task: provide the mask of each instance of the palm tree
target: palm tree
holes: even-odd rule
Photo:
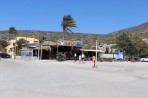
[[[41,60],[42,58],[42,47],[43,43],[46,39],[46,37],[44,36],[40,36],[39,38],[39,42],[38,53],[38,59]],[[41,50],[41,54],[39,58],[40,51],[39,50]]]
[[[61,24],[61,25],[63,29],[63,42],[64,40],[64,33],[73,33],[71,29],[71,28],[76,27],[78,27],[76,25],[76,21],[70,16],[72,15],[64,15],[63,20]]]

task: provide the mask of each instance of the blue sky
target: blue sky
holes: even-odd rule
[[[78,28],[75,28],[71,29],[75,32],[80,33],[88,33],[105,34],[122,29],[138,25],[143,23],[148,22],[148,0],[0,0],[0,13],[1,11],[0,20],[0,30],[8,30],[10,26],[11,27],[15,27],[18,30],[33,30],[54,31],[62,31],[62,29],[60,25],[63,17],[65,15],[70,14],[76,21]]]

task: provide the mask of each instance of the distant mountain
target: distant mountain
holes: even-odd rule
[[[111,44],[115,43],[116,37],[123,33],[124,32],[132,32],[132,33],[137,35],[142,38],[148,38],[148,22],[145,23],[138,26],[133,27],[121,30],[107,34],[102,35],[98,34],[93,34],[77,33],[69,34],[65,33],[64,36],[65,40],[80,40],[84,42],[85,43],[85,47],[87,48],[91,48],[91,46],[95,46],[96,40],[98,40],[98,43],[101,44]],[[47,39],[48,40],[55,42],[58,42],[56,41],[63,38],[63,32],[47,31],[40,31],[24,30],[17,30],[18,34],[18,36],[27,37],[33,37],[38,39],[40,36],[44,35]],[[0,31],[0,39],[3,39],[8,40],[8,38],[11,39],[15,37],[15,36],[11,35],[13,36],[8,37],[8,31]]]
[[[145,23],[144,23],[140,25],[134,27],[128,28],[114,32],[109,34],[109,35],[113,35],[117,36],[124,32],[132,32],[132,33],[137,35],[142,38],[148,38],[148,22],[147,22]]]

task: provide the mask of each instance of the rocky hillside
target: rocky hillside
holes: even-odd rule
[[[120,35],[123,32],[131,32],[138,35],[139,37],[144,38],[148,38],[148,21],[147,23],[141,24],[141,25],[130,28],[125,29],[121,30],[108,34],[104,35],[94,34],[76,33],[70,34],[64,33],[64,36],[65,40],[81,40],[85,43],[85,47],[90,48],[92,48],[89,46],[95,46],[95,43],[97,39],[99,44],[103,44],[108,43],[106,44],[111,44],[115,43],[115,41],[116,37]],[[27,37],[33,37],[38,39],[40,36],[44,35],[47,39],[48,40],[56,42],[58,40],[63,38],[63,33],[61,32],[44,31],[39,31],[25,30],[18,30],[17,33],[18,31],[18,36]],[[9,39],[8,35],[8,31],[0,31],[0,39],[4,39],[7,40]],[[13,35],[9,37],[11,38],[10,39],[14,38],[14,35]]]
[[[89,47],[94,45],[94,47],[97,39],[100,44],[109,43],[115,43],[113,42],[114,40],[112,39],[116,39],[110,36],[112,35],[106,35],[90,34],[76,33],[70,34],[64,33],[64,39],[67,40],[80,40],[84,42],[86,47],[91,48]],[[48,39],[46,40],[49,40],[55,42],[58,40],[63,38],[63,32],[59,32],[43,31],[39,31],[23,30],[18,30],[17,33],[18,31],[18,36],[27,37],[33,37],[38,39],[39,37],[43,35],[44,36]],[[8,32],[9,31],[0,31],[0,39],[5,39],[6,41],[8,38],[9,40],[8,34],[9,36]],[[11,36],[10,37],[10,39],[12,39],[16,36],[13,35]]]
[[[134,27],[128,28],[114,32],[109,34],[110,35],[118,36],[119,35],[124,32],[132,32],[132,33],[137,35],[142,38],[148,38],[148,22],[145,23]]]

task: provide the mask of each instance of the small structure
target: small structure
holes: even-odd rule
[[[22,49],[21,52],[21,59],[24,60],[32,60],[33,58],[33,49]]]
[[[61,41],[56,42],[46,41],[41,44],[37,43],[31,43],[24,45],[22,50],[25,49],[32,49],[33,51],[33,56],[36,56],[37,58],[44,59],[55,59],[57,58],[57,54],[61,53],[61,54],[65,53],[67,55],[67,59],[72,59],[74,54],[75,53],[81,49],[82,49],[83,45],[84,45],[82,41],[63,41],[59,42]],[[24,57],[23,58],[24,60]]]
[[[123,59],[123,51],[119,50],[118,49],[116,56],[117,54],[116,59]]]
[[[11,55],[12,55],[16,54],[14,55],[18,54],[19,50],[17,44],[16,44],[18,40],[23,39],[27,41],[27,45],[28,44],[38,43],[39,41],[39,40],[34,38],[28,37],[16,37],[15,39],[9,40],[9,44],[6,48],[6,52]]]

